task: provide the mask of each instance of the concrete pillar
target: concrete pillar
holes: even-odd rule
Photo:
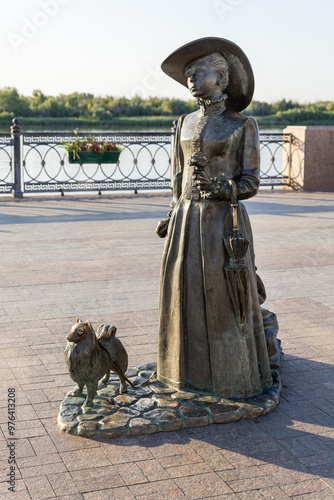
[[[288,148],[283,154],[283,166],[289,160],[291,167],[289,174],[290,185],[285,187],[285,189],[293,189],[309,191],[334,191],[334,126],[288,126],[282,132],[292,134],[291,142]]]

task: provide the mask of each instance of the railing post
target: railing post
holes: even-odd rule
[[[290,186],[291,186],[291,178],[292,160],[292,135],[290,132],[289,137],[289,155],[288,159],[289,163],[288,182],[287,185]]]
[[[23,198],[21,175],[21,128],[19,124],[19,120],[16,118],[12,119],[13,124],[11,127],[11,131],[13,143],[13,153],[14,175],[14,188],[12,192],[14,198]]]

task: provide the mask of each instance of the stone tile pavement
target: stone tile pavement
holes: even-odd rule
[[[258,272],[266,284],[268,299],[266,305],[278,314],[285,356],[282,374],[284,389],[280,405],[272,412],[258,419],[152,435],[110,440],[93,440],[61,434],[56,427],[56,418],[60,401],[73,385],[66,371],[63,355],[66,335],[77,316],[98,326],[102,322],[113,322],[118,328],[118,334],[128,349],[130,365],[137,366],[155,359],[157,347],[158,303],[158,281],[163,242],[154,233],[155,224],[168,212],[169,195],[153,194],[51,198],[0,199],[0,390],[0,499],[129,499],[147,500],[188,498],[193,499],[334,499],[334,244],[334,193],[292,193],[275,190],[260,192],[256,198],[247,202],[254,232]],[[8,427],[8,389],[16,389],[15,448],[15,493],[8,491],[10,440]]]

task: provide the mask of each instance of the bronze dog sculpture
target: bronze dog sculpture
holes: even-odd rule
[[[71,331],[67,336],[67,344],[64,353],[66,363],[72,380],[78,384],[78,388],[71,393],[74,395],[81,395],[85,384],[87,388],[87,397],[83,406],[87,407],[92,405],[97,391],[99,380],[106,385],[110,376],[110,370],[118,375],[120,380],[120,393],[127,392],[126,381],[133,387],[132,383],[125,375],[128,365],[128,358],[127,353],[120,340],[115,337],[117,327],[108,325],[101,325],[98,329],[98,335],[96,335],[90,321],[82,322],[78,318],[76,324],[72,326]]]

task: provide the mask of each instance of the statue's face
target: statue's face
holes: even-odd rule
[[[185,75],[187,79],[187,85],[192,95],[196,98],[209,99],[221,95],[223,90],[219,82],[219,76],[216,71],[213,70],[210,63],[206,60],[202,58],[197,60],[186,68]]]

